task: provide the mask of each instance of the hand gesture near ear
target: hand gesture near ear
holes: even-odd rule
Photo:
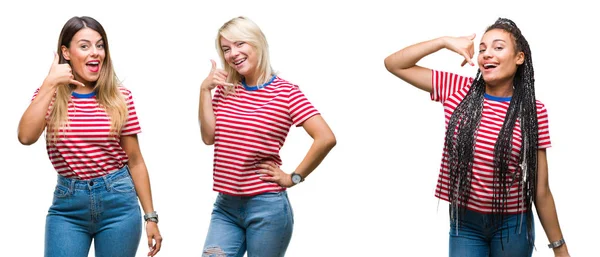
[[[465,58],[461,65],[462,66],[468,63],[472,66],[475,66],[471,59],[473,58],[474,54],[474,42],[475,34],[472,34],[468,36],[456,37],[450,37],[446,38],[446,43],[445,47],[450,50],[457,53]]]
[[[57,53],[54,53],[54,59],[49,72],[45,80],[51,85],[55,87],[59,85],[67,85],[71,84],[85,87],[85,85],[79,81],[75,80],[73,75],[72,70],[69,64],[60,64],[59,61],[60,59]]]
[[[233,84],[227,82],[226,83],[228,74],[224,70],[216,68],[216,62],[213,60],[211,60],[212,66],[211,70],[206,78],[202,83],[201,86],[201,90],[209,90],[209,91],[213,89],[218,85],[222,85],[233,86]]]

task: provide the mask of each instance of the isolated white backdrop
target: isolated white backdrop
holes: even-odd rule
[[[72,16],[90,15],[101,22],[106,29],[117,74],[133,93],[143,132],[138,137],[150,172],[155,208],[161,217],[160,228],[165,240],[159,256],[200,256],[216,194],[212,189],[212,147],[201,144],[197,119],[199,86],[210,68],[210,59],[219,58],[213,45],[217,29],[230,18],[241,15],[249,16],[264,30],[271,47],[272,64],[282,77],[297,84],[323,115],[338,139],[338,144],[313,174],[303,184],[288,190],[295,214],[294,234],[286,256],[447,256],[448,227],[447,204],[434,198],[443,138],[443,115],[441,106],[429,100],[429,96],[394,77],[384,69],[383,58],[408,45],[443,35],[462,36],[475,32],[479,40],[484,29],[499,17],[512,18],[523,31],[533,50],[537,97],[545,103],[549,112],[552,147],[548,152],[550,179],[563,232],[572,256],[590,256],[597,251],[598,218],[595,189],[600,178],[597,162],[599,140],[596,131],[598,87],[596,65],[600,58],[593,35],[598,27],[591,5],[570,1],[558,4],[535,5],[525,1],[482,2],[478,1],[364,1],[331,3],[326,1],[178,1],[151,1],[5,1],[0,4],[0,86],[0,222],[0,250],[3,256],[42,256],[45,215],[50,204],[56,176],[46,154],[43,139],[31,146],[21,146],[17,140],[17,125],[33,93],[48,73],[61,27]],[[282,151],[283,171],[291,172],[302,159],[312,141],[302,128],[293,128]],[[421,65],[473,76],[476,70],[471,67],[460,68],[461,57],[444,50],[422,60]],[[541,226],[537,221],[536,256],[553,256]],[[143,237],[138,256],[145,256],[147,248]]]

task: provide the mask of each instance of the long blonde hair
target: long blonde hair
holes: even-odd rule
[[[59,63],[63,64],[68,62],[61,53],[61,46],[69,47],[73,37],[80,29],[89,28],[99,33],[104,41],[105,56],[98,79],[94,86],[98,103],[106,111],[111,123],[110,130],[110,136],[118,137],[128,117],[128,112],[124,96],[119,89],[120,85],[111,61],[107,36],[105,31],[100,23],[91,17],[84,16],[70,18],[63,27],[58,42]],[[75,88],[74,84],[67,87],[61,85],[57,89],[54,102],[50,111],[46,134],[46,140],[50,143],[55,143],[59,136],[59,132],[61,128],[68,128],[68,107],[71,102],[71,93]]]
[[[260,74],[257,79],[257,84],[265,83],[269,81],[274,72],[271,66],[268,45],[265,35],[263,33],[256,23],[246,17],[241,16],[232,19],[225,23],[218,31],[216,39],[216,45],[217,51],[224,66],[224,69],[229,75],[226,81],[233,84],[239,84],[242,80],[243,76],[237,72],[234,68],[227,64],[224,55],[220,41],[221,37],[233,42],[240,41],[245,42],[252,46],[256,52],[258,58],[257,68]],[[235,88],[230,86],[225,86],[225,95],[235,93]]]

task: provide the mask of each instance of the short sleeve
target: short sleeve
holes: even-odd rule
[[[289,113],[293,123],[296,126],[301,126],[303,123],[305,121],[311,117],[320,114],[318,111],[309,101],[297,85],[292,85],[288,99]]]
[[[121,90],[124,94],[128,111],[128,118],[125,125],[124,125],[122,130],[121,133],[122,136],[133,135],[141,133],[141,128],[139,123],[137,114],[133,98],[131,91],[122,88]]]
[[[473,82],[473,78],[460,75],[448,72],[440,71],[436,70],[432,70],[432,91],[430,95],[431,100],[443,103],[449,98],[460,90],[463,89],[468,89]]]
[[[537,110],[538,130],[538,149],[545,149],[551,147],[551,143],[549,130],[549,126],[548,113],[545,105],[538,101],[537,100],[536,106]]]

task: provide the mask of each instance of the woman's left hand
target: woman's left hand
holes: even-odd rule
[[[260,174],[264,174],[260,177],[261,180],[276,183],[282,187],[288,188],[294,185],[291,178],[290,174],[286,173],[280,169],[278,165],[272,161],[268,161],[257,165],[257,168],[262,168],[256,172]]]
[[[162,242],[162,236],[161,236],[156,222],[149,221],[147,222],[146,223],[146,232],[148,240],[148,245],[149,249],[148,256],[154,256],[160,251]]]

